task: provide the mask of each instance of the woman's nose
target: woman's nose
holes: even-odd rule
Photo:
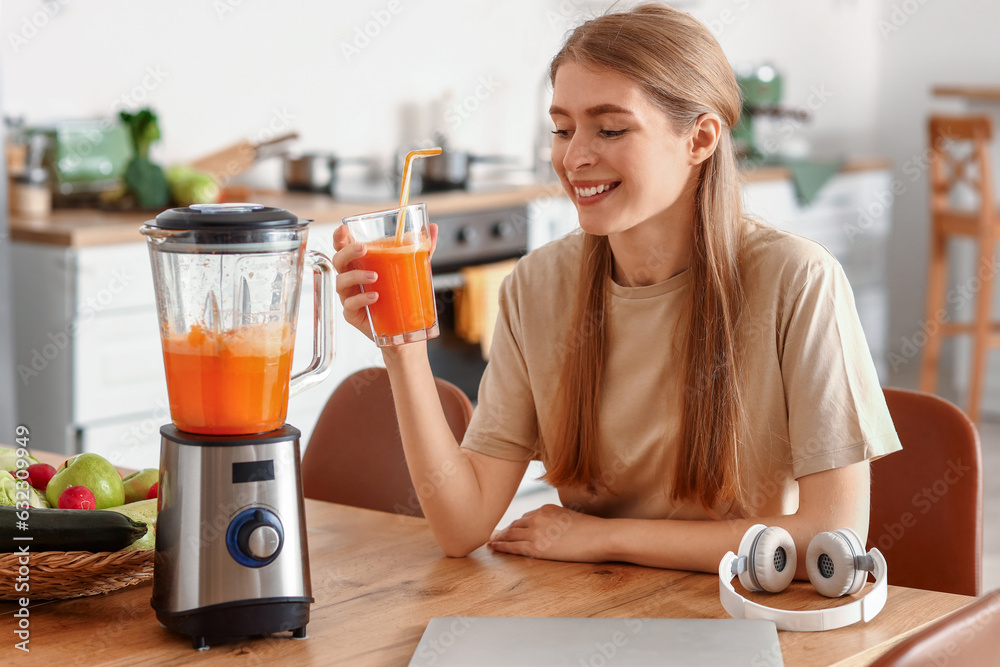
[[[563,165],[566,170],[570,172],[578,171],[584,168],[592,166],[595,162],[597,157],[591,146],[591,142],[577,134],[570,139],[563,160]]]

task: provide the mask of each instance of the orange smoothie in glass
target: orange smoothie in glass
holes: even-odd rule
[[[284,423],[287,409],[294,334],[289,324],[265,323],[249,325],[236,330],[217,333],[195,325],[186,334],[171,333],[163,337],[163,351],[171,416],[174,425],[181,430],[197,434],[226,435],[261,433],[278,428]]]
[[[415,248],[413,243],[398,245],[392,237],[366,243],[367,251],[365,256],[353,262],[358,269],[377,272],[378,279],[371,289],[379,293],[379,299],[368,307],[373,333],[380,337],[397,336],[406,333],[429,329],[437,322],[429,259],[430,241],[426,240]]]

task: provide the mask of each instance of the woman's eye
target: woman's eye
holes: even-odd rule
[[[569,130],[563,130],[557,129],[552,131],[552,134],[559,137],[564,138],[568,137],[569,135]]]
[[[625,134],[628,131],[623,129],[624,130],[601,130],[599,133],[602,137],[607,138],[612,138],[619,137]]]

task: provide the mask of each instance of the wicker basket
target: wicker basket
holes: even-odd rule
[[[153,575],[154,549],[112,552],[54,551],[30,553],[29,591],[17,592],[15,588],[20,566],[18,554],[0,554],[0,581],[10,584],[0,587],[0,600],[12,600],[27,596],[30,600],[49,599],[63,599],[96,595],[151,580]]]

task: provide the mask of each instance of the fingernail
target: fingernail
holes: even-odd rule
[[[368,281],[372,281],[373,282],[377,280],[377,273],[372,271],[368,271],[370,272],[366,272],[365,277]]]

